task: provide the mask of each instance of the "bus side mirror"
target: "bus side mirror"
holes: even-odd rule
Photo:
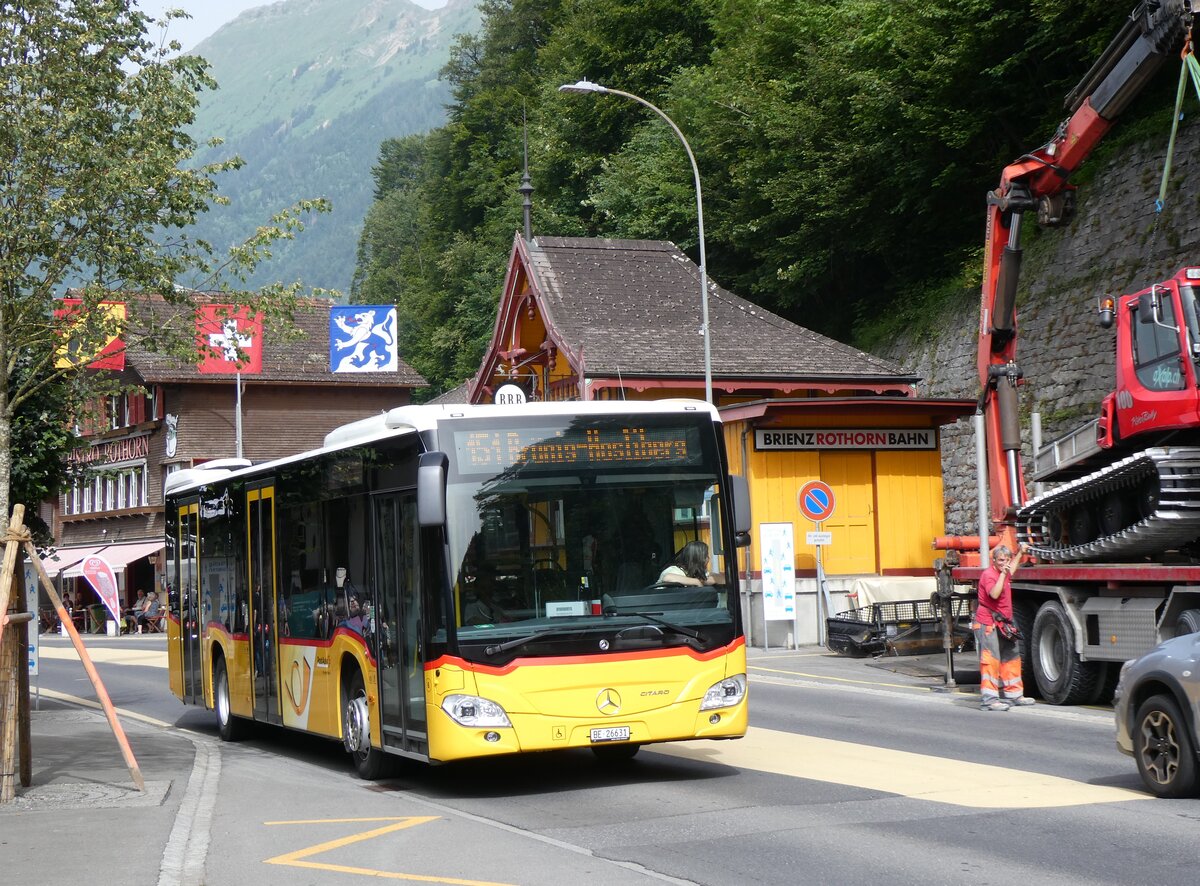
[[[748,481],[743,475],[730,475],[733,509],[735,540],[737,546],[746,546],[750,544],[751,514]]]
[[[421,454],[418,467],[417,482],[417,502],[418,522],[421,527],[435,527],[444,526],[446,522],[446,475],[448,459],[445,453],[434,451]]]

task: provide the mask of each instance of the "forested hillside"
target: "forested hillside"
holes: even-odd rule
[[[303,238],[275,249],[275,258],[248,282],[256,286],[274,279],[301,279],[310,286],[347,290],[353,274],[355,245],[372,198],[371,168],[385,139],[426,131],[443,123],[450,90],[438,77],[455,35],[477,29],[479,18],[472,0],[450,0],[442,10],[426,10],[406,0],[290,0],[247,11],[194,50],[208,61],[220,89],[203,95],[193,130],[199,138],[221,137],[225,144],[198,152],[198,163],[239,155],[246,166],[222,180],[222,191],[231,202],[205,215],[196,231],[221,249],[267,221],[272,213],[302,198],[327,197],[332,202],[333,212],[313,220]]]
[[[448,387],[473,373],[490,332],[513,232],[520,227],[522,120],[527,118],[536,233],[670,239],[698,258],[694,194],[689,165],[678,141],[657,117],[621,97],[561,94],[556,87],[584,78],[640,95],[665,110],[685,133],[701,167],[709,271],[724,286],[812,329],[867,345],[890,332],[892,322],[931,316],[944,298],[978,286],[986,190],[995,187],[1002,165],[1049,137],[1065,114],[1061,101],[1115,34],[1134,2],[1004,0],[484,0],[482,31],[457,40],[444,74],[454,94],[445,127],[384,144],[374,171],[377,192],[359,248],[353,297],[364,302],[399,301],[405,358],[437,386]],[[1175,77],[1164,75],[1126,116],[1166,131]]]

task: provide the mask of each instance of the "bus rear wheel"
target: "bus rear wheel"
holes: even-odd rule
[[[342,711],[342,727],[343,743],[353,762],[357,773],[363,780],[375,780],[384,776],[388,768],[388,759],[382,750],[372,747],[371,742],[370,715],[362,675],[355,669],[344,685]]]
[[[246,721],[232,714],[227,667],[223,658],[217,658],[214,664],[213,682],[214,692],[214,707],[218,722],[218,729],[219,735],[222,740],[231,742],[239,740],[245,736],[247,726]]]

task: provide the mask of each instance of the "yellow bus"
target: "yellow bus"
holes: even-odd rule
[[[631,758],[643,744],[686,739],[742,737],[747,727],[745,648],[738,591],[736,546],[748,542],[749,504],[745,479],[728,476],[719,416],[709,404],[688,400],[639,403],[575,402],[493,406],[408,406],[338,428],[315,451],[256,465],[243,461],[210,462],[172,474],[167,482],[168,640],[171,690],[185,702],[215,710],[221,738],[234,741],[255,720],[341,740],[362,778],[379,778],[400,757],[430,762],[588,746],[603,759]],[[702,541],[708,576],[684,586],[668,566],[685,545]]]

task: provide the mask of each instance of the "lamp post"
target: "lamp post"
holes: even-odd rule
[[[631,93],[607,87],[585,80],[581,80],[576,83],[559,86],[559,91],[574,93],[595,93],[617,95],[634,101],[652,110],[667,123],[684,147],[692,168],[697,206],[699,243],[699,257],[705,378],[705,397],[708,404],[713,404],[711,358],[704,226],[700,177],[697,164],[689,144],[681,131],[666,113],[648,101]]]

